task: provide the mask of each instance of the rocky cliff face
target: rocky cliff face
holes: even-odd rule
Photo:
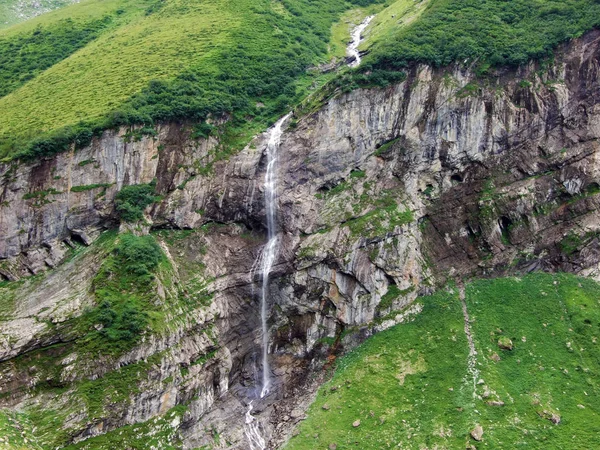
[[[412,67],[404,83],[381,89],[359,90],[335,96],[311,114],[291,120],[279,150],[279,230],[282,243],[270,289],[270,349],[277,389],[254,406],[274,447],[284,439],[302,416],[310,374],[323,374],[319,367],[364,337],[411,316],[411,301],[451,278],[540,270],[565,270],[598,277],[599,237],[600,147],[600,32],[595,31],[559,50],[554,61],[477,78],[468,68]],[[73,409],[63,425],[70,440],[79,441],[130,424],[163,427],[186,448],[205,446],[248,448],[243,435],[245,404],[253,398],[260,347],[258,304],[254,266],[264,240],[263,186],[266,136],[258,136],[244,150],[226,160],[219,160],[219,139],[193,140],[186,126],[171,124],[160,127],[157,136],[132,139],[124,130],[106,133],[88,148],[31,163],[0,165],[0,274],[9,281],[0,286],[4,301],[0,342],[0,404],[34,410],[50,398],[56,409],[68,408],[68,395],[43,389],[54,384],[73,394],[85,380],[100,380],[137,366],[136,389],[93,415],[88,404]],[[165,306],[165,327],[161,333],[145,335],[142,344],[115,359],[80,360],[68,330],[69,321],[94,305],[92,280],[106,254],[95,241],[107,229],[118,227],[113,200],[123,185],[147,183],[156,178],[162,200],[148,209],[146,214],[174,269],[156,280],[157,302]],[[192,302],[201,293],[212,295],[211,303],[198,302],[184,312],[177,304],[177,285]],[[40,366],[42,355],[58,362],[51,374]],[[90,247],[72,257],[79,243]],[[175,414],[177,405],[186,405],[185,413]]]

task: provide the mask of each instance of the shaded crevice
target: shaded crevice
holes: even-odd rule
[[[392,277],[384,270],[380,268],[382,270],[387,281],[389,286],[396,286],[397,284],[393,277]]]
[[[453,174],[450,179],[453,185],[455,184],[459,184],[463,182],[463,177],[459,174]]]

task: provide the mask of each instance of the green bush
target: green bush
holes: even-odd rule
[[[400,70],[400,72],[391,70],[375,69],[369,65],[365,65],[361,73],[354,73],[351,75],[353,83],[354,83],[360,87],[384,87],[404,81],[406,78],[406,74]]]
[[[70,190],[72,192],[83,192],[92,190],[100,188],[106,189],[112,185],[111,183],[99,183],[101,184],[82,185],[76,186],[72,186]]]
[[[140,276],[148,275],[155,271],[163,257],[162,250],[153,237],[149,236],[143,236],[139,237],[132,234],[126,234],[121,236],[119,245],[115,249],[117,258],[122,265],[122,268],[133,275]]]
[[[135,222],[143,219],[143,212],[146,207],[159,200],[160,197],[155,195],[155,181],[149,184],[131,185],[123,187],[117,194],[115,200],[115,204],[116,210],[122,220],[126,222]]]
[[[213,131],[215,127],[207,122],[202,122],[193,126],[191,137],[193,139],[208,138]]]
[[[125,303],[116,308],[110,300],[104,300],[98,307],[97,321],[104,327],[100,331],[101,336],[111,341],[121,341],[128,342],[135,341],[137,337],[148,325],[148,319],[146,313],[138,309],[135,305]]]
[[[107,127],[108,122],[100,122],[96,123],[86,122],[81,122],[73,126],[69,126],[47,133],[41,133],[38,137],[31,139],[26,138],[22,139],[13,136],[10,140],[4,140],[0,139],[0,154],[6,153],[10,148],[20,148],[14,152],[14,158],[19,158],[23,160],[30,160],[44,156],[48,156],[67,151],[73,146],[76,149],[80,149],[89,145],[95,136],[100,136]]]

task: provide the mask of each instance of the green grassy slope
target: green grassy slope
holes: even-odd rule
[[[123,23],[128,17],[125,10],[114,11],[107,9],[103,15],[95,17],[91,16],[80,20],[68,18],[49,23],[43,27],[36,27],[30,31],[24,31],[13,36],[9,35],[0,38],[0,98],[14,91],[55,64],[66,58],[96,38],[101,34]],[[129,9],[130,13],[136,10]]]
[[[220,8],[219,2],[203,2],[196,11],[176,12],[163,11],[159,14],[139,17],[136,21],[103,36],[75,54],[45,72],[18,91],[0,100],[0,109],[13,112],[3,124],[1,132],[23,134],[30,132],[52,130],[64,125],[97,118],[111,109],[120,105],[129,97],[140,90],[151,79],[158,79],[173,76],[192,63],[214,67],[210,61],[226,39],[228,34],[240,24],[240,20],[233,11]],[[171,5],[174,11],[177,5]]]
[[[466,301],[477,351],[475,380],[468,368],[468,343],[464,330],[464,320],[458,293],[440,293],[421,300],[425,309],[412,322],[400,325],[377,335],[340,361],[332,379],[322,387],[304,422],[300,426],[300,434],[292,439],[286,449],[326,449],[336,443],[337,449],[432,448],[464,448],[470,444],[481,448],[593,448],[600,433],[600,380],[599,376],[600,350],[596,341],[600,336],[600,287],[597,283],[569,275],[534,274],[520,279],[513,278],[477,281],[466,287]],[[483,440],[477,444],[468,434],[479,423],[483,429]],[[503,350],[497,345],[500,339],[511,339],[513,350]],[[553,415],[561,420],[557,425],[552,422]],[[352,426],[359,419],[360,426]],[[502,407],[493,402],[504,402]]]
[[[9,78],[16,79],[9,93],[0,99],[0,156],[47,153],[64,150],[75,137],[88,142],[91,134],[105,128],[127,124],[151,124],[157,121],[187,119],[200,121],[211,115],[234,112],[240,117],[269,119],[282,112],[298,99],[297,87],[302,84],[308,67],[325,60],[332,25],[344,11],[357,5],[365,5],[378,0],[357,0],[341,2],[334,0],[237,0],[193,0],[137,1],[136,7],[123,0],[104,3],[91,1],[71,6],[8,29],[0,35],[0,48],[15,45],[39,29],[44,33],[64,24],[67,16],[82,28],[101,20],[110,22],[89,41],[66,34],[63,40],[69,42],[54,64],[36,76],[23,64],[16,69],[8,68]],[[265,108],[256,108],[256,102],[266,104]],[[70,125],[78,130],[63,130]]]
[[[533,58],[548,57],[556,45],[571,38],[580,36],[583,32],[600,25],[600,3],[595,0],[514,0],[510,1],[486,0],[424,0],[416,3],[414,9],[427,2],[423,12],[416,21],[396,28],[390,33],[386,33],[387,39],[377,42],[367,62],[378,68],[401,68],[412,62],[424,62],[436,65],[445,65],[455,61],[478,61],[480,65],[515,65],[522,64]]]
[[[375,44],[381,44],[394,39],[399,30],[405,28],[419,18],[428,5],[437,0],[424,0],[416,2],[412,0],[398,0],[385,4],[383,9],[376,14],[365,32],[365,39],[360,49],[367,50]]]
[[[441,65],[455,61],[478,62],[480,74],[491,65],[523,63],[531,58],[547,57],[556,45],[600,24],[600,4],[595,0],[514,0],[509,2],[494,0],[344,0],[85,0],[0,31],[0,154],[0,158],[31,157],[65,151],[73,141],[81,148],[104,129],[131,124],[151,126],[160,121],[191,120],[198,122],[226,113],[234,115],[233,129],[249,123],[253,131],[266,125],[305,96],[307,86],[319,86],[323,80],[309,67],[342,56],[351,26],[366,14],[378,13],[366,33],[367,39],[362,48],[370,51],[353,83],[341,79],[338,84],[349,87],[379,85],[402,80],[401,69],[415,61]]]
[[[153,0],[136,0],[132,1],[114,0],[87,0],[80,4],[49,13],[13,27],[0,31],[0,98],[14,91],[55,64],[63,60],[96,38],[101,34],[122,26],[142,15],[155,4]]]
[[[522,448],[541,447],[548,449],[593,448],[600,435],[600,352],[597,341],[600,336],[600,287],[592,281],[567,275],[554,276],[537,274],[519,280],[511,279],[478,282],[471,285],[466,292],[477,343],[481,376],[497,398],[506,402],[505,407],[489,407],[481,402],[477,405],[481,414],[479,420],[486,431],[486,446]],[[503,336],[514,343],[514,351],[499,351],[497,343]],[[560,423],[556,426],[549,419],[552,413],[560,417]],[[502,358],[496,363],[491,357],[495,352]]]
[[[5,410],[0,410],[0,449],[5,450],[40,450],[41,448],[31,437],[31,431],[33,426],[29,420],[25,415],[17,413],[9,412]]]

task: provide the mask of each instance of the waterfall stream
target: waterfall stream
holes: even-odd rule
[[[278,248],[278,240],[276,216],[277,208],[277,152],[279,148],[283,125],[292,113],[289,113],[277,121],[269,131],[269,137],[266,150],[267,158],[267,163],[264,181],[264,196],[267,232],[267,241],[251,273],[253,279],[254,271],[260,267],[260,272],[262,277],[260,306],[261,326],[261,351],[262,373],[262,385],[259,398],[263,398],[269,394],[271,386],[271,377],[268,356],[269,352],[268,317],[268,300],[269,278],[273,265],[276,259]],[[264,450],[266,446],[266,441],[261,423],[252,414],[253,406],[251,401],[246,412],[244,430],[251,450]],[[349,56],[355,58],[349,63],[349,67],[357,67],[361,61],[360,54],[358,48],[361,42],[362,34],[374,16],[369,16],[352,31],[351,40],[347,49]]]
[[[291,113],[279,119],[269,131],[269,137],[267,145],[267,164],[264,182],[264,196],[266,216],[267,236],[267,242],[262,251],[257,264],[260,268],[262,277],[260,306],[261,326],[262,386],[259,398],[263,398],[269,394],[271,385],[271,380],[268,356],[269,350],[268,346],[269,340],[267,319],[268,315],[268,298],[269,276],[276,258],[278,249],[278,241],[276,217],[277,205],[277,151],[279,147],[284,122],[290,117]],[[260,423],[250,414],[253,408],[250,402],[245,418],[245,433],[248,439],[251,450],[265,450],[266,442],[262,435]]]
[[[252,271],[253,278],[254,270],[260,268],[262,278],[260,307],[261,325],[261,341],[262,385],[259,398],[263,398],[269,394],[271,386],[271,378],[268,357],[269,351],[268,319],[268,299],[269,277],[277,255],[278,247],[278,241],[276,215],[277,209],[277,152],[279,148],[283,125],[292,113],[289,113],[277,121],[269,131],[269,138],[267,144],[267,164],[264,182],[264,196],[267,232],[267,241]],[[264,450],[266,446],[266,441],[261,423],[252,414],[253,406],[251,401],[246,412],[244,430],[251,450]],[[358,48],[361,42],[362,34],[374,16],[369,16],[352,31],[351,40],[346,51],[350,57],[354,57],[349,64],[350,67],[357,67],[361,61],[360,54]]]
[[[252,402],[250,402],[245,417],[245,425],[244,430],[250,446],[250,450],[264,450],[266,447],[266,442],[262,434],[260,423],[251,413],[252,409],[253,409]]]
[[[352,58],[351,61],[348,65],[352,68],[360,66],[361,60],[360,53],[358,49],[359,46],[362,41],[362,34],[371,21],[375,16],[372,15],[365,18],[358,26],[353,29],[351,36],[351,41],[348,45],[347,50],[348,55]]]
[[[268,333],[267,318],[268,314],[267,307],[267,303],[269,276],[278,250],[278,239],[276,225],[277,177],[276,179],[277,159],[277,153],[280,143],[283,123],[288,119],[291,113],[279,119],[270,131],[270,134],[267,146],[267,165],[264,184],[264,195],[267,224],[267,234],[268,240],[262,252],[262,259],[261,268],[262,276],[261,299],[262,353],[262,387],[260,397],[263,398],[269,393],[271,383],[270,376],[270,369],[268,359]]]

